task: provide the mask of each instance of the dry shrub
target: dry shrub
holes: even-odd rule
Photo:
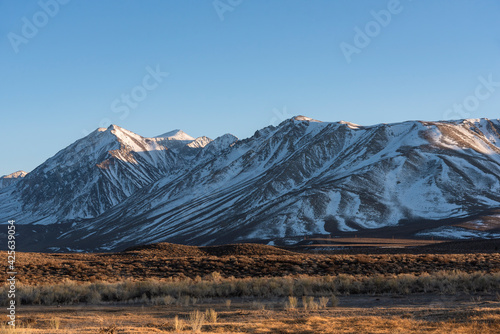
[[[214,324],[217,322],[217,312],[213,309],[207,309],[205,312],[205,317],[207,321],[208,322]]]
[[[259,310],[265,310],[265,304],[261,302],[256,301],[252,301],[251,306],[252,309]]]
[[[174,329],[177,332],[181,332],[184,328],[185,325],[183,320],[179,319],[179,317],[175,315],[173,323]]]
[[[173,296],[168,295],[166,296],[164,296],[162,301],[164,305],[171,305],[175,303],[175,298],[171,297]]]
[[[52,329],[56,329],[57,331],[60,327],[60,319],[56,317],[54,317],[49,320],[49,327]]]
[[[288,300],[285,304],[285,308],[289,310],[293,310],[297,308],[298,302],[297,298],[293,296],[289,296],[288,299]]]
[[[326,308],[329,302],[329,298],[327,297],[320,297],[319,299],[319,303],[318,305],[320,309],[322,309]]]
[[[117,329],[118,330],[116,325],[109,325],[111,326],[100,328],[100,329],[98,333],[101,334],[113,334],[117,333]]]
[[[338,298],[334,295],[332,295],[330,299],[331,299],[332,308],[333,307],[337,307],[339,303]]]
[[[304,310],[317,310],[319,306],[318,305],[314,300],[314,297],[310,296],[303,296],[302,298],[302,302]]]
[[[189,323],[193,332],[197,333],[201,332],[201,330],[205,322],[205,314],[197,310],[192,312],[189,315]]]
[[[190,296],[183,295],[179,298],[177,299],[177,303],[175,303],[179,306],[189,306],[191,298]]]
[[[226,299],[225,301],[225,305],[227,309],[230,309],[231,303],[231,299]]]

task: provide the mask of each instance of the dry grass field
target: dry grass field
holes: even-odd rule
[[[457,270],[467,272],[492,272],[500,270],[500,258],[498,252],[449,253],[433,254],[433,249],[422,248],[422,253],[407,253],[405,249],[400,249],[394,254],[317,254],[305,252],[298,253],[269,246],[247,244],[212,247],[199,247],[165,244],[159,244],[151,246],[142,247],[119,253],[82,254],[78,253],[17,253],[17,269],[20,282],[28,284],[53,283],[69,280],[84,282],[105,281],[109,282],[126,280],[163,279],[174,277],[189,278],[204,277],[216,271],[224,277],[244,278],[249,277],[276,277],[292,275],[305,275],[318,276],[343,274],[354,275],[381,275],[430,273],[446,270]],[[6,253],[2,251],[0,256],[6,257]],[[381,248],[372,248],[379,252]]]
[[[296,308],[289,308],[288,298],[278,299],[267,299],[255,298],[248,300],[242,298],[206,300],[187,305],[167,305],[155,306],[146,304],[118,305],[85,305],[54,307],[27,306],[23,308],[22,323],[15,332],[24,333],[191,333],[195,332],[210,333],[311,333],[468,333],[498,333],[500,329],[500,302],[487,295],[474,297],[466,294],[451,296],[444,296],[424,294],[403,296],[375,295],[370,296],[356,295],[338,297],[338,306],[332,305],[331,299],[325,307],[304,308],[300,297]],[[204,319],[196,319],[196,310]],[[0,333],[8,333],[13,331],[0,329]]]
[[[500,333],[500,254],[495,249],[500,241],[473,242],[469,253],[464,245],[428,243],[412,249],[401,248],[397,253],[385,254],[375,247],[372,253],[365,248],[356,251],[322,254],[307,252],[302,248],[300,252],[261,245],[232,245],[213,247],[196,247],[166,244],[144,246],[117,253],[87,254],[61,254],[17,253],[16,263],[19,281],[17,285],[18,323],[15,332],[4,326],[0,328],[1,333],[264,333]],[[0,300],[5,306],[7,286],[2,286]],[[379,240],[365,240],[364,244],[380,244]],[[457,247],[461,249],[460,253],[450,251]]]

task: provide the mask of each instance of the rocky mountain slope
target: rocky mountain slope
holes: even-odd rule
[[[312,234],[396,234],[401,236],[480,237],[499,237],[500,197],[500,121],[487,119],[433,122],[410,121],[402,123],[361,126],[346,122],[320,122],[300,115],[277,126],[258,130],[250,139],[239,140],[228,134],[212,141],[207,138],[194,139],[182,133],[156,138],[144,138],[115,126],[97,131],[62,151],[32,172],[21,182],[0,191],[0,198],[10,191],[14,201],[0,207],[1,216],[15,214],[25,223],[44,222],[44,226],[31,224],[25,237],[42,249],[112,250],[145,243],[164,241],[201,245],[258,240],[271,243],[290,243]]]

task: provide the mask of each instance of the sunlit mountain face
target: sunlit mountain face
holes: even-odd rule
[[[153,138],[146,138],[117,126],[99,129],[64,149],[31,172],[0,189],[0,216],[4,219],[14,218],[21,225],[27,250],[72,251],[116,250],[139,244],[163,241],[200,245],[253,241],[275,244],[289,244],[306,235],[337,235],[358,234],[461,238],[488,238],[500,236],[500,121],[484,119],[434,122],[411,121],[400,123],[363,126],[347,122],[322,122],[299,115],[280,124],[259,130],[250,138],[241,140],[228,134],[212,140],[206,137],[194,138],[178,129]]]

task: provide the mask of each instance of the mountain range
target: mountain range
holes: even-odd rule
[[[213,140],[207,137],[193,138],[179,129],[148,139],[115,125],[98,129],[62,150],[29,173],[19,172],[0,178],[0,220],[16,219],[19,249],[34,251],[115,251],[139,244],[164,241],[195,245],[206,245],[240,242],[261,242],[269,244],[291,244],[311,235],[343,236],[348,235],[454,238],[500,238],[500,120],[478,119],[431,122],[419,121],[363,126],[347,122],[321,122],[301,115],[257,131],[249,138],[240,140],[229,133]]]

